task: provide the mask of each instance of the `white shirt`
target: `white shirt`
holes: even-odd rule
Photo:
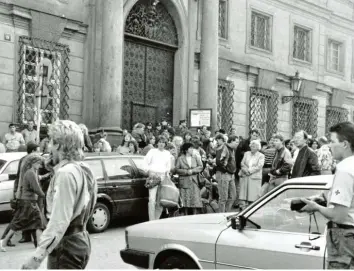
[[[169,151],[165,150],[161,151],[158,149],[151,149],[144,158],[144,169],[147,171],[151,171],[155,172],[162,173],[170,172],[171,168],[171,155]]]
[[[350,156],[337,164],[336,171],[332,187],[328,195],[328,206],[331,207],[335,204],[341,205],[349,208],[348,216],[346,218],[341,224],[352,225],[354,226],[354,165],[354,156]]]
[[[293,156],[293,160],[291,161],[293,161],[293,165],[291,169],[291,173],[292,173],[293,167],[294,166],[299,153],[299,149],[297,148],[294,152]]]

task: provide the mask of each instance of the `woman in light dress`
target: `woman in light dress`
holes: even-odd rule
[[[243,209],[253,202],[258,199],[260,194],[262,182],[262,170],[264,163],[265,159],[264,155],[260,152],[261,148],[261,144],[259,140],[254,140],[250,142],[250,147],[251,151],[246,152],[243,159],[241,163],[241,169],[239,173],[240,179],[240,193],[239,197],[240,203],[240,208]]]

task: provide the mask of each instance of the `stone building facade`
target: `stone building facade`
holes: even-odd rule
[[[37,107],[41,107],[42,125],[47,124],[58,118],[66,118],[85,123],[93,133],[104,129],[112,135],[119,135],[123,129],[130,129],[135,122],[159,121],[164,118],[176,125],[180,119],[188,119],[189,110],[195,108],[212,109],[212,129],[236,127],[239,135],[246,136],[251,128],[259,128],[265,140],[276,130],[290,137],[296,129],[304,129],[316,136],[323,136],[331,124],[344,119],[353,120],[354,102],[353,88],[354,84],[354,9],[352,0],[313,0],[309,1],[271,0],[128,0],[40,0],[36,1],[14,0],[0,0],[0,97],[0,131],[5,132],[10,121],[25,124],[28,119],[36,119]],[[297,80],[293,77],[298,70],[302,84],[294,90]]]

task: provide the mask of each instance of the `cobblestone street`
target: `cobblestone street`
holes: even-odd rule
[[[125,245],[124,230],[128,223],[123,224],[116,221],[105,233],[91,235],[91,239],[92,249],[91,258],[86,269],[135,269],[135,267],[125,264],[120,257],[120,251]],[[34,249],[33,243],[19,244],[18,241],[21,237],[21,233],[19,233],[12,239],[16,246],[16,247],[7,248],[7,252],[2,252],[0,255],[1,269],[19,269],[22,264]],[[0,231],[2,234],[7,225],[8,224],[4,223],[0,225]],[[46,261],[41,264],[40,269],[46,269]]]

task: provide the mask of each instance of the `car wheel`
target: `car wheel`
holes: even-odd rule
[[[94,233],[99,233],[105,231],[109,225],[111,216],[109,209],[104,203],[98,202],[95,207],[93,213],[88,222],[88,223],[87,227],[89,232]]]
[[[181,254],[176,254],[178,255],[169,256],[164,260],[162,262],[159,267],[159,269],[198,269],[198,267],[193,260],[188,257],[188,256]]]

